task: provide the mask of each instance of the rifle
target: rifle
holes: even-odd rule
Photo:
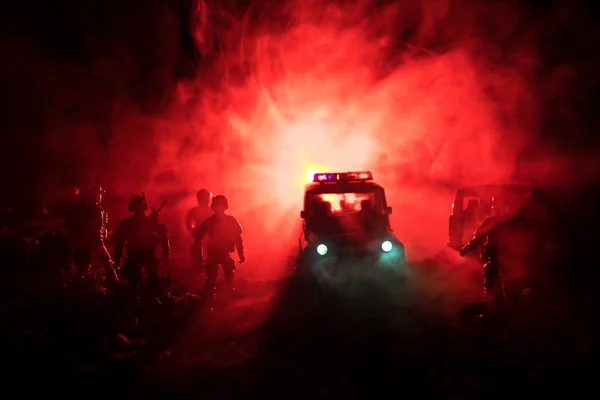
[[[166,198],[161,204],[159,208],[157,209],[153,207],[149,206],[151,210],[150,218],[151,217],[157,218],[159,215],[161,211],[167,203],[167,202]],[[144,192],[141,193],[142,197],[146,203],[148,205],[147,200]]]
[[[150,206],[149,207],[151,210],[149,217],[157,224],[163,229],[165,229],[163,225],[159,223],[158,218],[159,214],[167,203],[167,201],[165,198],[158,209]],[[166,261],[165,269],[167,270],[165,272],[167,283],[170,279],[171,272],[170,263],[170,254],[166,253],[163,256],[163,261],[167,260]],[[148,205],[146,198],[145,193],[142,191],[141,196]],[[162,234],[166,235],[166,229]],[[167,246],[170,247],[170,246],[167,241]],[[165,250],[164,248],[162,249],[170,252],[170,250]],[[164,240],[166,238],[160,238]],[[166,240],[168,241],[168,237]]]

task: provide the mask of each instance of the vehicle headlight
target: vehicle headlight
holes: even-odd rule
[[[328,247],[324,244],[319,244],[316,249],[317,253],[322,256],[324,256],[328,251]]]
[[[389,252],[392,250],[393,246],[391,242],[387,240],[381,244],[381,249],[385,252]]]

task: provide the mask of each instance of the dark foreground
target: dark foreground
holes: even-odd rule
[[[480,284],[477,271],[439,261],[410,266],[394,283],[366,282],[359,288],[347,283],[322,300],[286,279],[279,281],[245,281],[241,275],[236,296],[218,298],[212,309],[193,294],[201,283],[182,271],[173,289],[173,301],[162,305],[147,304],[136,326],[127,316],[118,298],[95,291],[93,286],[64,288],[47,284],[28,284],[28,293],[18,289],[2,304],[2,332],[3,388],[18,393],[145,393],[153,395],[180,395],[199,394],[209,398],[308,398],[362,398],[376,394],[410,396],[434,394],[482,396],[507,391],[519,393],[533,389],[549,393],[557,387],[585,390],[592,377],[596,357],[590,318],[579,314],[558,291],[551,297],[534,295],[522,300],[503,322],[475,318]]]

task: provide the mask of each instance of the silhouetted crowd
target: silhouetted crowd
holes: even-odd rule
[[[124,294],[128,305],[136,307],[141,286],[145,286],[159,304],[169,299],[168,288],[171,276],[171,248],[169,236],[166,226],[160,222],[160,213],[166,201],[157,210],[149,207],[144,193],[130,197],[128,206],[131,216],[123,219],[114,231],[109,234],[107,212],[101,204],[106,191],[103,187],[91,185],[84,189],[74,188],[70,194],[47,205],[42,215],[27,219],[23,224],[5,217],[3,222],[2,245],[5,257],[17,270],[33,265],[40,266],[45,270],[60,272],[60,278],[64,283],[72,285],[98,275],[102,276],[102,287],[105,292],[118,292]],[[197,193],[198,206],[191,209],[185,219],[186,226],[192,239],[191,260],[196,271],[205,270],[206,284],[203,296],[214,297],[218,266],[222,266],[229,290],[234,290],[235,262],[230,254],[237,250],[240,263],[245,261],[241,224],[233,216],[225,214],[229,207],[227,198],[222,195],[214,196],[204,188]],[[107,248],[107,240],[115,244],[112,254]],[[24,231],[32,231],[29,238],[24,238]],[[39,230],[31,229],[40,224]],[[10,215],[12,210],[7,210],[5,214]]]

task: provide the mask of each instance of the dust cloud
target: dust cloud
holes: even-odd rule
[[[277,23],[263,17],[258,6],[245,11],[242,18],[220,10],[223,27],[213,21],[217,11],[209,5],[198,9],[194,32],[199,46],[215,40],[223,45],[214,65],[222,71],[220,84],[216,91],[206,90],[206,79],[178,85],[186,101],[201,84],[204,98],[187,113],[191,125],[211,136],[187,134],[185,156],[179,156],[182,128],[164,129],[159,140],[161,150],[156,168],[172,169],[176,159],[183,182],[210,182],[212,176],[219,176],[219,190],[231,194],[233,208],[248,228],[263,233],[249,236],[253,247],[276,255],[295,240],[297,222],[307,173],[316,170],[373,170],[376,179],[388,189],[389,203],[397,208],[392,222],[413,258],[423,258],[439,252],[446,242],[447,218],[455,187],[480,182],[510,179],[518,154],[537,133],[538,108],[531,78],[537,55],[526,39],[505,54],[492,43],[515,33],[518,18],[507,9],[491,10],[441,2],[378,4],[374,2],[329,3],[300,1],[280,7]],[[489,19],[490,34],[479,39],[482,19]],[[400,38],[410,30],[410,46]]]
[[[441,252],[447,240],[447,220],[455,189],[473,184],[508,181],[515,177],[523,151],[539,139],[544,90],[539,83],[540,60],[537,38],[550,17],[542,16],[533,24],[516,4],[495,1],[484,6],[475,1],[292,1],[242,2],[209,0],[174,4],[156,1],[139,8],[116,5],[91,6],[82,17],[45,23],[64,24],[73,31],[68,40],[60,36],[63,55],[70,46],[81,49],[78,59],[50,59],[48,46],[39,46],[44,38],[21,35],[19,44],[2,43],[15,56],[4,76],[12,76],[11,93],[26,83],[32,90],[15,98],[14,106],[43,109],[11,127],[21,134],[18,145],[35,149],[44,166],[31,171],[35,188],[49,198],[70,184],[97,180],[108,187],[107,206],[114,219],[124,216],[127,197],[144,189],[153,204],[169,199],[163,218],[183,251],[187,245],[182,216],[194,203],[194,192],[203,187],[230,197],[231,213],[242,222],[249,256],[257,275],[280,274],[279,266],[295,256],[303,187],[311,170],[370,170],[387,191],[388,203],[393,206],[392,224],[412,260],[420,260]],[[535,157],[542,171],[549,163],[545,153]],[[561,85],[551,87],[558,94]]]
[[[237,269],[236,290],[239,299],[210,316],[198,311],[201,303],[191,292],[201,291],[200,280],[183,270],[171,289],[188,315],[182,322],[179,313],[151,315],[174,342],[179,354],[172,363],[175,383],[182,376],[205,394],[214,386],[243,387],[230,380],[254,375],[253,358],[267,360],[267,378],[305,369],[306,375],[295,375],[303,387],[314,378],[330,378],[334,370],[346,389],[349,376],[365,384],[380,351],[394,365],[410,366],[400,374],[412,382],[411,372],[425,371],[427,383],[462,381],[475,372],[488,376],[506,356],[506,348],[440,325],[481,298],[481,267],[445,250],[451,204],[457,188],[484,183],[522,181],[543,185],[582,185],[600,173],[592,135],[597,129],[583,120],[598,113],[587,91],[598,82],[598,63],[588,56],[598,35],[576,16],[588,13],[573,3],[545,8],[519,1],[435,0],[320,0],[148,0],[144,2],[63,0],[46,4],[15,3],[0,15],[0,49],[6,60],[0,64],[0,92],[7,100],[0,109],[1,206],[39,211],[45,202],[68,192],[71,185],[102,184],[108,189],[104,201],[113,228],[126,213],[128,197],[144,190],[152,206],[169,200],[161,216],[171,234],[175,257],[188,255],[189,237],[183,225],[185,212],[194,205],[196,191],[201,188],[229,197],[230,211],[242,223],[248,261]],[[392,283],[360,279],[337,281],[348,303],[321,301],[310,293],[285,289],[295,280],[280,280],[297,254],[303,188],[311,171],[372,170],[376,181],[386,188],[394,231],[405,245],[410,266]],[[554,281],[571,287],[577,301],[595,311],[595,279],[582,279],[599,270],[583,256],[593,255],[597,240],[581,230],[598,213],[594,202],[582,219],[556,235],[560,252],[548,249],[539,252],[558,272]],[[512,366],[522,365],[520,350],[545,346],[554,332],[579,329],[572,320],[589,321],[562,299],[569,298],[548,286],[536,311],[522,314],[544,320],[530,341],[514,349]],[[81,332],[81,327],[114,320],[115,309],[109,308],[106,320],[97,312],[72,312],[93,318],[89,324],[76,317],[63,326],[66,313],[59,307],[57,332]],[[250,367],[241,371],[230,366],[215,376],[214,364],[237,358]],[[589,340],[566,334],[568,340],[550,346],[566,354],[566,344],[584,347]],[[69,336],[67,350],[60,354],[81,354],[83,347]],[[43,301],[41,322],[54,317],[45,296]],[[554,355],[541,365],[573,365]],[[360,359],[360,375],[352,375],[344,365],[355,366]],[[77,297],[68,306],[88,306]],[[423,364],[438,361],[438,372]],[[537,324],[529,318],[523,318],[523,327]],[[568,246],[573,237],[584,244]],[[45,371],[62,371],[53,364]],[[563,226],[559,220],[548,231]]]

